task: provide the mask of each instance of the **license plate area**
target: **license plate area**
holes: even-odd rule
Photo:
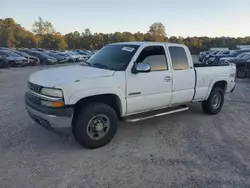
[[[29,112],[28,112],[31,118],[37,123],[47,129],[53,129],[49,122],[48,121],[37,116]]]

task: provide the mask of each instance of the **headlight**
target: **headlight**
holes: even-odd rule
[[[42,88],[41,93],[42,94],[48,96],[62,98],[63,97],[63,93],[62,90],[58,89],[48,88]]]

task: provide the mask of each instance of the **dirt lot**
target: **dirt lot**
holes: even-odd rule
[[[0,70],[0,187],[23,187],[27,188],[32,187],[42,188],[49,187],[88,187],[92,188],[101,187],[144,187],[208,187],[215,188],[219,187],[234,188],[250,187],[250,80],[239,80],[235,92],[227,96],[223,110],[217,116],[210,116],[203,114],[199,103],[192,105],[190,111],[149,120],[138,123],[130,124],[121,123],[118,133],[113,141],[108,145],[102,148],[94,150],[82,149],[71,136],[59,135],[48,131],[31,121],[26,112],[23,98],[25,90],[26,81],[30,73],[46,67],[28,67]]]

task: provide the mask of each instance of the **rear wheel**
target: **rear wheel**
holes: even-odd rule
[[[216,114],[220,112],[222,107],[223,107],[224,99],[224,90],[220,88],[216,87],[211,91],[210,95],[207,100],[202,102],[202,107],[204,112],[208,114],[212,115]]]
[[[81,110],[74,118],[73,125],[73,134],[75,138],[79,143],[81,145],[84,147],[89,148],[98,148],[103,146],[109,143],[113,138],[117,131],[118,122],[118,118],[116,113],[113,108],[108,105],[101,103],[90,103],[92,104],[88,105]]]

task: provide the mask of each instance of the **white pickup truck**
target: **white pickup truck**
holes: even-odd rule
[[[105,145],[110,142],[116,133],[119,120],[134,122],[154,117],[187,110],[190,103],[197,102],[202,102],[202,107],[205,113],[210,114],[217,114],[221,110],[224,100],[224,94],[233,91],[235,87],[236,68],[234,64],[212,65],[193,64],[192,58],[188,48],[184,45],[169,43],[145,42],[127,42],[112,44],[105,46],[94,55],[86,62],[81,64],[47,69],[34,73],[29,77],[27,91],[25,95],[26,108],[31,118],[40,124],[47,128],[53,129],[71,127],[75,138],[82,146],[89,148],[97,148]]]

